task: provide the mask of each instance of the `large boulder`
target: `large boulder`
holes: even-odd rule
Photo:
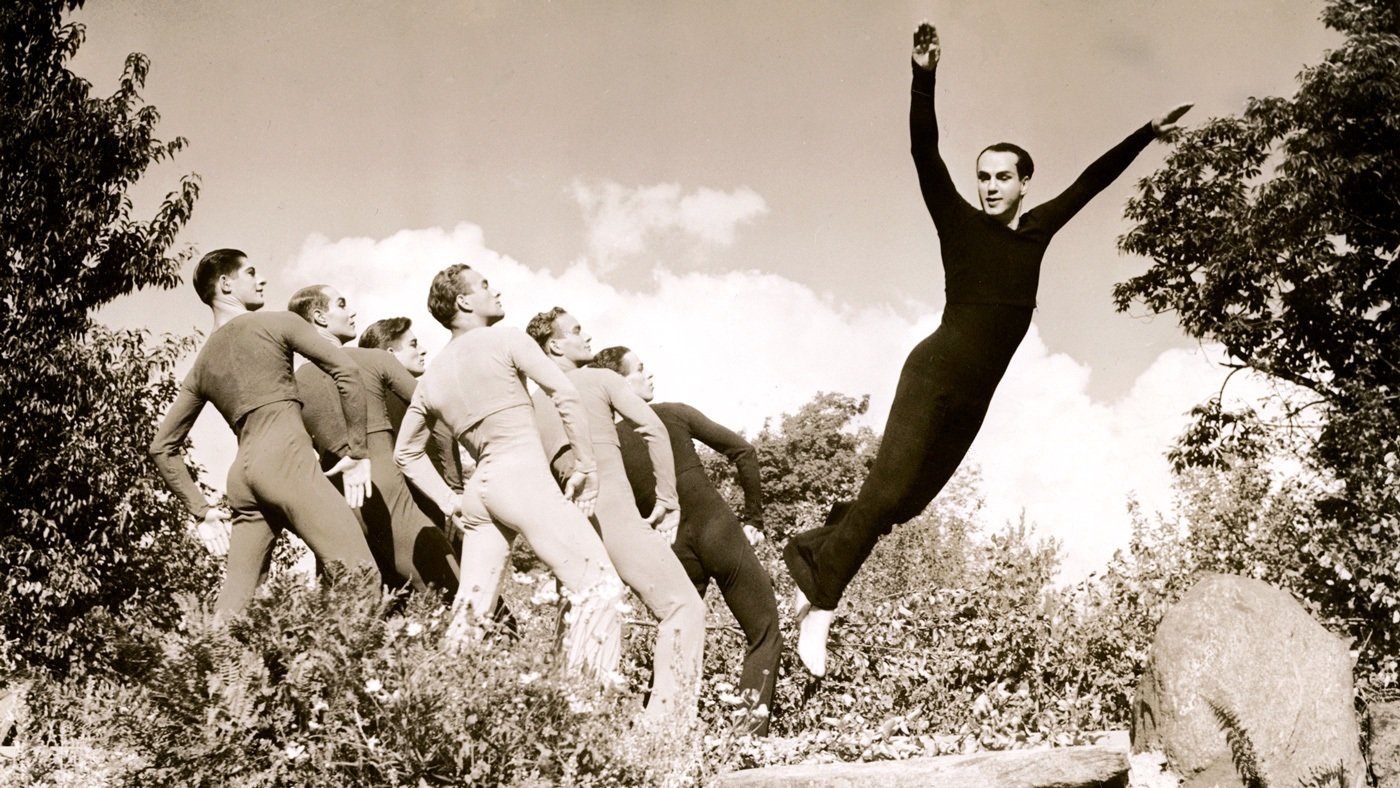
[[[1122,750],[1086,746],[1049,749],[994,752],[866,763],[834,763],[770,767],[738,771],[723,776],[714,784],[723,788],[852,788],[859,786],[881,786],[885,788],[909,788],[931,786],[942,788],[1124,788],[1128,786],[1129,763]]]
[[[1164,616],[1152,645],[1133,708],[1132,737],[1134,752],[1158,751],[1165,754],[1170,769],[1188,779],[1229,762],[1230,751],[1219,711],[1231,715],[1254,748],[1261,774],[1270,785],[1289,786],[1304,784],[1321,770],[1345,767],[1348,786],[1364,786],[1365,767],[1360,748],[1360,731],[1354,709],[1351,656],[1346,643],[1325,630],[1289,594],[1260,581],[1232,575],[1206,575]]]
[[[1400,702],[1373,702],[1368,709],[1371,729],[1368,753],[1377,788],[1400,788]]]

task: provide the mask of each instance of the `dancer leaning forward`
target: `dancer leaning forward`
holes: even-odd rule
[[[785,545],[784,560],[797,587],[796,606],[800,623],[798,650],[802,661],[815,676],[825,675],[827,631],[841,595],[881,536],[920,513],[955,472],[979,429],[993,393],[1031,322],[1042,259],[1053,235],[1120,174],[1152,140],[1170,132],[1191,104],[1178,106],[1141,127],[1094,162],[1062,194],[1022,214],[1020,209],[1034,170],[1030,156],[1015,144],[999,143],[982,150],[976,162],[980,211],[960,198],[939,152],[934,93],[940,46],[934,26],[923,21],[914,32],[910,118],[911,148],[923,197],[938,233],[946,284],[946,305],[939,328],[914,348],[903,367],[877,457],[855,500],[834,505],[824,526],[798,534]]]

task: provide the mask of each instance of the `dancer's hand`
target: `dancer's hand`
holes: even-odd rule
[[[678,531],[680,511],[676,509],[666,510],[661,519],[653,525],[655,530],[663,536],[669,544],[674,544]]]
[[[1194,106],[1190,103],[1186,103],[1177,106],[1152,121],[1153,132],[1159,137],[1175,131],[1180,127],[1177,121]]]
[[[598,495],[598,484],[596,470],[582,469],[576,466],[566,483],[564,490],[565,497],[573,502],[585,515],[591,517],[594,511]]]
[[[467,528],[462,505],[462,498],[461,494],[453,494],[449,501],[449,505],[445,513],[449,521],[457,528],[464,533],[468,530]]]
[[[941,53],[941,47],[936,29],[933,25],[926,20],[922,20],[914,33],[912,58],[922,69],[930,71],[936,69]]]
[[[369,458],[357,459],[343,456],[338,463],[325,473],[327,477],[342,474],[343,489],[347,504],[352,508],[360,508],[366,500],[372,496],[371,469]]]
[[[212,555],[224,555],[228,553],[231,529],[230,514],[225,510],[219,507],[211,507],[199,523],[195,524],[195,533]]]
[[[761,530],[749,523],[743,523],[742,528],[745,536],[751,546],[755,546],[766,539]]]

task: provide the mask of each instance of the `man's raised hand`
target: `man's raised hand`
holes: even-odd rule
[[[932,70],[936,68],[939,60],[941,49],[937,32],[933,25],[926,20],[922,20],[913,35],[913,49],[912,58],[923,70]]]
[[[1152,128],[1155,134],[1159,136],[1165,135],[1175,131],[1181,126],[1176,122],[1194,106],[1190,103],[1185,103],[1177,106],[1152,121]]]

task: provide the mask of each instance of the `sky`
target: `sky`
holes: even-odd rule
[[[907,137],[909,34],[924,17],[937,25],[943,45],[937,96],[943,155],[966,199],[975,200],[973,161],[984,145],[1006,139],[1029,150],[1037,162],[1026,205],[1051,198],[1101,152],[1177,102],[1196,102],[1185,123],[1239,112],[1249,96],[1292,95],[1295,75],[1340,41],[1320,24],[1317,0],[1006,0],[1002,2],[549,2],[126,2],[90,4],[73,17],[87,26],[87,41],[71,65],[103,94],[114,90],[126,53],[142,51],[153,61],[144,97],[161,111],[160,135],[187,137],[189,149],[151,171],[132,194],[139,214],[150,214],[183,173],[198,173],[204,189],[180,241],[196,251],[240,247],[267,273],[270,309],[304,284],[332,283],[350,298],[362,326],[387,315],[408,315],[430,355],[448,339],[423,306],[431,274],[451,263],[469,262],[502,290],[510,326],[558,303],[578,316],[597,347],[633,346],[656,375],[658,400],[682,400],[749,434],[823,390],[871,396],[870,426],[880,430],[907,351],[937,326],[944,297],[936,234],[919,196]],[[1115,250],[1132,184],[1161,165],[1167,148],[1156,143],[1057,236],[1044,260],[1038,310],[968,458],[981,467],[989,524],[1025,517],[1065,545],[1068,577],[1092,571],[1129,538],[1128,497],[1152,511],[1170,509],[1170,478],[1163,455],[1193,405],[1220,389],[1217,351],[1186,338],[1171,317],[1114,312],[1111,287],[1149,265]],[[128,296],[98,314],[105,323],[187,334],[210,329],[209,313],[188,285]],[[195,454],[218,487],[234,441],[211,407],[194,430]],[[1263,385],[1246,381],[1231,393],[1254,398]]]

